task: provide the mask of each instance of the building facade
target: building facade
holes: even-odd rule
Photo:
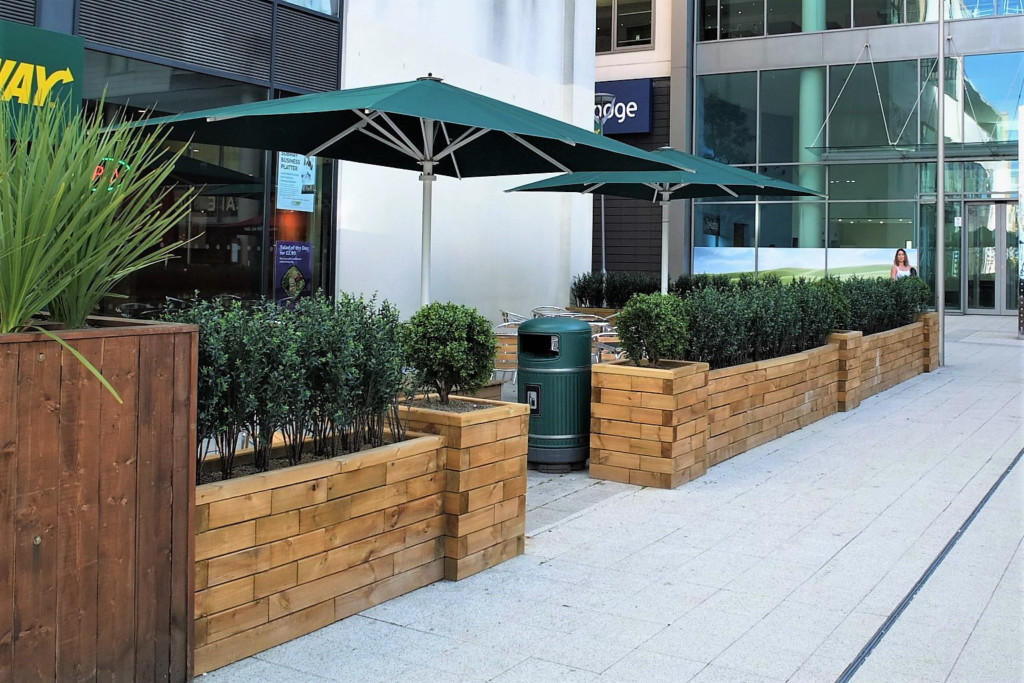
[[[594,72],[593,30],[595,9],[589,0],[530,3],[466,0],[136,0],[115,5],[101,0],[6,0],[0,4],[0,20],[81,37],[85,46],[82,92],[86,111],[100,111],[105,118],[172,114],[335,89],[410,80],[432,73],[453,84],[586,127],[590,127]],[[408,317],[419,305],[421,191],[415,173],[238,147],[190,143],[173,174],[178,189],[200,187],[189,214],[167,241],[189,240],[176,258],[132,276],[122,287],[127,300],[110,300],[108,312],[143,313],[173,297],[227,295],[245,299],[280,296],[281,243],[300,244],[309,275],[307,290],[344,291],[389,299]],[[591,207],[583,197],[504,193],[529,178],[509,177],[460,181],[443,177],[434,188],[433,298],[474,305],[495,319],[502,309],[523,311],[542,304],[566,303],[571,274],[589,266]]]
[[[672,140],[684,140],[693,153],[794,182],[824,193],[824,197],[782,201],[749,197],[708,199],[694,203],[692,216],[672,225],[692,240],[687,266],[695,272],[775,272],[785,277],[887,273],[896,248],[905,248],[924,277],[934,277],[937,131],[938,54],[937,5],[923,1],[703,0],[685,33],[671,32],[671,42],[686,43],[687,64],[692,106],[671,111]],[[1009,314],[1017,310],[1020,225],[1019,112],[1024,75],[1024,7],[1012,0],[948,4],[945,78],[946,201],[944,298],[947,310]]]

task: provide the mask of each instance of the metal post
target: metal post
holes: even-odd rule
[[[666,295],[668,291],[669,249],[669,239],[670,217],[669,206],[670,196],[669,192],[661,191],[662,198],[660,202],[662,209],[661,271],[661,293]]]
[[[421,270],[421,307],[431,302],[430,291],[431,241],[432,185],[436,178],[432,171],[433,162],[423,162],[424,171],[420,176],[423,188],[422,211],[422,237]]]
[[[938,320],[938,366],[944,365],[944,335],[945,331],[944,312],[945,284],[945,196],[944,178],[945,148],[944,118],[945,102],[945,0],[939,0],[938,17],[938,52],[937,127],[936,131],[937,139],[936,200],[936,244],[935,273],[936,309]]]
[[[602,193],[600,196],[600,215],[601,237],[601,271],[602,275],[607,275],[606,264],[606,250],[605,227],[605,197]]]

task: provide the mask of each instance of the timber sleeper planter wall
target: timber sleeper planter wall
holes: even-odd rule
[[[209,671],[285,642],[443,578],[457,580],[500,563],[524,551],[528,407],[473,398],[492,407],[465,414],[402,407],[413,438],[403,442],[331,459],[196,487],[195,589],[196,672]]]
[[[703,475],[707,467],[706,435],[707,429],[707,393],[708,367],[706,363],[666,361],[667,369],[637,367],[625,361],[592,366],[591,439],[590,477],[661,488],[672,488]]]
[[[192,676],[192,556],[197,354],[197,331],[190,326],[96,318],[89,321],[94,328],[57,333],[94,364],[124,399],[120,405],[72,354],[42,334],[9,334],[0,339],[0,681],[112,679],[186,681]]]
[[[529,409],[522,404],[476,399],[466,399],[492,407],[465,413],[456,413],[404,406],[400,409],[411,430],[442,435],[445,439],[444,460],[447,475],[444,508],[447,518],[447,535],[445,541],[445,579],[459,580],[524,553],[525,535],[525,506]]]
[[[442,511],[446,481],[440,436],[427,436],[331,459],[196,487],[196,673],[210,671],[305,634],[387,600],[443,578],[443,549],[446,520]]]
[[[839,411],[853,410],[864,399],[937,366],[937,314],[925,313],[913,324],[865,337],[861,332],[837,332],[830,335],[825,346],[778,358],[709,371],[705,363],[680,363],[674,370],[641,369],[624,362],[594,365],[592,377],[593,390],[590,477],[670,489],[702,474],[704,469]]]

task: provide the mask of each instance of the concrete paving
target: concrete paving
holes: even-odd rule
[[[714,467],[705,477],[671,492],[589,480],[584,473],[546,475],[530,472],[525,555],[461,582],[433,584],[294,641],[207,675],[203,681],[530,681],[834,681],[879,628],[1024,445],[1024,342],[1017,341],[1014,318],[947,316],[946,366],[867,400],[853,412],[835,415]],[[1024,681],[1024,468],[1022,464],[1010,475],[855,676],[854,681],[969,681],[973,683]]]

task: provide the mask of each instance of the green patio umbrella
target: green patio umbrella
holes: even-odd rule
[[[359,88],[251,103],[154,119],[128,125],[167,125],[172,139],[190,139],[197,142],[283,151],[420,171],[423,190],[421,289],[421,303],[429,303],[432,182],[438,174],[460,178],[531,173],[612,170],[654,170],[673,166],[642,150],[598,135],[588,130],[488,97],[450,85],[430,76],[409,82]]]
[[[650,154],[674,167],[667,170],[639,171],[625,170],[569,173],[514,188],[507,191],[548,191],[588,193],[651,200],[662,205],[662,241],[661,292],[667,294],[668,278],[669,202],[673,200],[720,196],[759,195],[793,196],[808,195],[821,195],[817,191],[685,153],[666,146]]]

